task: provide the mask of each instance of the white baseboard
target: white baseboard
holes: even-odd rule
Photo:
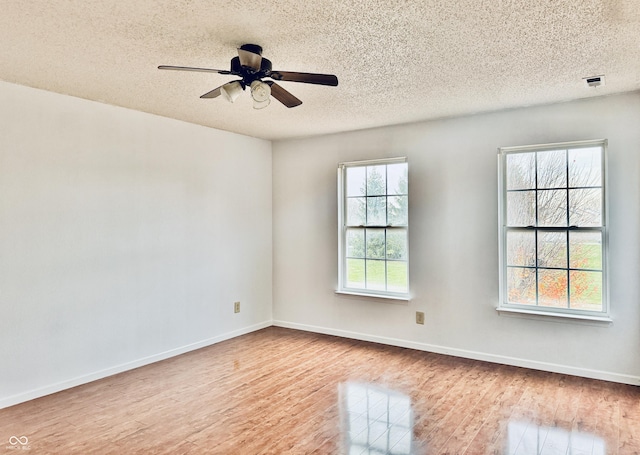
[[[556,373],[565,374],[632,385],[640,386],[640,377],[604,371],[580,368],[550,363],[451,348],[435,345],[392,338],[290,322],[277,320],[263,322],[251,326],[147,357],[54,384],[7,397],[0,398],[0,409],[8,407],[117,374],[189,352],[268,327],[274,326],[330,335],[441,354]]]
[[[272,325],[271,320],[260,323],[184,346],[126,363],[118,365],[85,375],[36,389],[3,398],[0,398],[0,409],[1,409],[84,384],[140,367],[170,358],[252,332],[268,327]]]
[[[283,321],[274,320],[272,325],[280,327],[330,335],[400,347],[477,360],[550,372],[633,385],[640,386],[640,377],[636,376],[604,371],[581,368],[557,364],[517,358],[459,349],[393,338],[384,337],[348,331]]]

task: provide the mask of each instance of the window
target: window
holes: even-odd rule
[[[408,166],[405,158],[349,163],[342,163],[339,167],[339,287],[338,292],[362,294],[384,297],[407,299],[409,290],[408,275]]]
[[[608,310],[606,286],[606,257],[607,249],[605,197],[605,157],[606,141],[588,141],[540,146],[501,148],[499,157],[500,167],[500,258],[501,264],[500,309],[589,318],[607,318]]]

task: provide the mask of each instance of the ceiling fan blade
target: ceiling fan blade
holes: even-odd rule
[[[252,48],[246,49],[242,47],[237,49],[240,62],[241,66],[247,68],[251,69],[256,72],[260,71],[261,68],[262,58],[261,54],[253,51],[261,51],[261,49],[256,49]]]
[[[323,85],[334,86],[338,86],[338,81],[337,76],[328,74],[306,73],[300,72],[278,71],[272,71],[269,76],[270,77],[275,80],[282,81],[289,81]]]
[[[211,72],[221,74],[232,74],[230,71],[226,70],[211,69],[207,68],[187,67],[180,66],[160,65],[157,69],[166,70],[186,71],[203,72]]]
[[[215,98],[221,95],[221,86],[218,87],[200,96],[200,98],[207,99]]]
[[[288,108],[291,108],[302,104],[302,101],[286,90],[279,85],[272,81],[265,82],[271,86],[271,95],[283,104]]]

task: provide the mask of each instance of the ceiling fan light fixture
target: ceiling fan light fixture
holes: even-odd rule
[[[226,100],[232,103],[236,100],[243,90],[243,89],[239,81],[233,81],[223,85],[220,89],[222,94]]]
[[[253,108],[256,109],[262,109],[267,107],[270,103],[270,99],[265,100],[267,101],[259,102],[254,100],[253,104]]]
[[[270,103],[271,88],[269,84],[263,82],[258,80],[254,80],[250,85],[251,91],[251,95],[254,101],[254,109],[261,109],[267,107]]]

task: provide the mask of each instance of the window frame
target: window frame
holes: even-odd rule
[[[611,322],[610,311],[610,303],[608,289],[608,200],[607,155],[608,143],[606,139],[591,140],[498,148],[498,177],[499,229],[499,300],[497,310],[506,312],[558,317],[556,318],[580,319],[605,322]],[[601,226],[597,227],[564,226],[558,227],[537,226],[538,221],[536,216],[536,226],[516,227],[507,225],[507,156],[514,154],[566,150],[587,148],[596,147],[601,148],[601,201],[602,205]],[[566,232],[568,237],[570,232],[600,232],[602,257],[601,269],[602,277],[602,310],[598,311],[581,309],[563,308],[539,305],[537,289],[536,291],[536,304],[509,303],[507,287],[507,232],[514,231],[531,231],[535,231],[537,240],[539,232]],[[547,268],[538,264],[538,253],[535,254],[536,262],[531,268],[536,271]],[[537,194],[541,189],[536,182],[533,189]],[[567,261],[566,268],[568,274],[572,269],[571,264]],[[572,188],[567,180],[566,185],[567,191]]]
[[[407,206],[409,197],[408,184],[408,161],[406,157],[391,158],[344,162],[338,164],[337,174],[338,214],[338,281],[337,294],[343,294],[384,299],[410,301],[409,242],[409,212],[407,208],[407,224],[401,228],[406,230],[406,259],[407,275],[407,292],[399,292],[361,288],[348,287],[346,277],[347,269],[346,265],[347,257],[346,238],[348,226],[347,221],[347,186],[346,169],[354,167],[360,167],[406,163],[407,167]],[[365,228],[394,229],[400,227],[387,224],[383,225],[368,226],[364,225]],[[384,258],[385,268],[389,259]],[[385,191],[385,196],[389,195]]]

